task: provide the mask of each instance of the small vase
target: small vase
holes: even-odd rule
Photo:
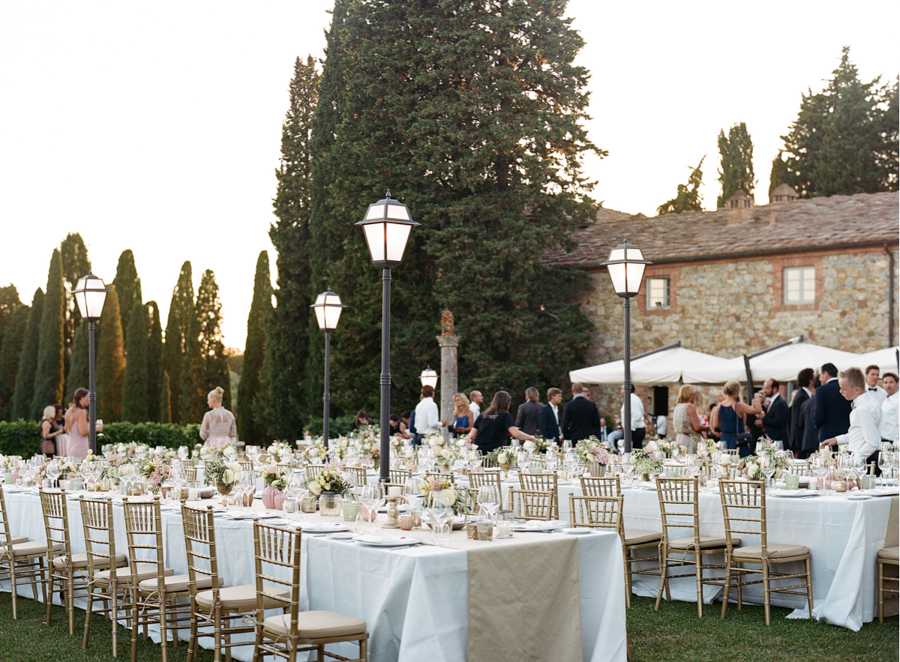
[[[222,496],[226,496],[230,494],[233,488],[233,483],[226,483],[220,482],[216,484],[216,486],[218,491]]]
[[[326,491],[321,493],[319,500],[319,511],[321,516],[341,516],[342,513],[341,502],[334,492]]]
[[[507,472],[510,470],[512,465],[509,463],[498,463],[499,467],[502,471]]]
[[[272,485],[268,485],[262,492],[262,501],[266,509],[273,510],[278,510],[282,509],[285,497],[283,492]]]
[[[591,461],[589,464],[589,469],[591,477],[604,477],[606,472],[606,466],[597,462]]]

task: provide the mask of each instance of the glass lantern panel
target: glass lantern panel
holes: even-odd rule
[[[626,265],[622,263],[608,265],[608,270],[614,290],[620,296],[625,293],[626,287]]]
[[[365,236],[372,260],[376,263],[386,261],[385,251],[384,228],[384,223],[372,223],[363,226]]]
[[[397,263],[401,262],[410,233],[411,226],[407,224],[389,223],[386,226],[386,235],[387,261]]]

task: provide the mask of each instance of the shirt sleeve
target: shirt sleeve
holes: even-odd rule
[[[206,440],[209,436],[209,414],[208,412],[204,415],[199,434],[201,439]]]
[[[879,432],[878,425],[880,418],[880,412],[875,407],[870,410],[866,410],[860,413],[860,425],[862,429],[863,441],[863,445],[859,452],[866,458],[879,450],[881,437]]]

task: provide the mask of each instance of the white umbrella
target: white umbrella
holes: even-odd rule
[[[868,365],[875,365],[879,366],[882,376],[885,372],[890,372],[898,374],[898,360],[897,355],[899,347],[893,347],[874,351],[858,355],[859,359],[858,367],[864,371]]]
[[[686,371],[697,365],[717,366],[727,363],[725,359],[679,347],[673,347],[631,360],[631,382],[636,385],[644,385],[667,384],[680,382]],[[569,375],[570,381],[591,384],[621,384],[624,380],[624,360],[617,361],[570,371]]]

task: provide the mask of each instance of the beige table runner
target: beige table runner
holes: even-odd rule
[[[897,496],[891,496],[891,505],[887,531],[885,541],[885,547],[891,547],[900,545],[900,536],[898,536],[898,526],[900,526],[900,507],[898,507],[900,500]]]
[[[573,662],[582,660],[578,541],[575,536],[522,533],[517,533],[515,538],[489,542],[453,541],[453,546],[466,549],[468,562],[468,662],[495,662],[499,660]]]

